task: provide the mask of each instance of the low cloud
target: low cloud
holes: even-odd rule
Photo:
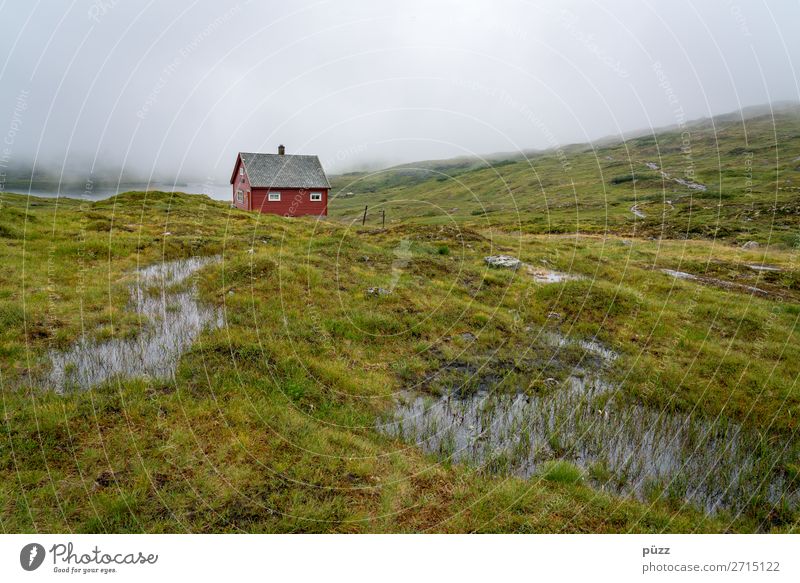
[[[735,110],[747,105],[799,98],[793,60],[800,54],[800,39],[791,28],[800,20],[798,3],[696,5],[688,1],[654,5],[638,2],[462,2],[219,2],[143,3],[97,0],[77,2],[65,14],[41,3],[5,3],[0,11],[0,45],[6,58],[0,66],[0,135],[4,168],[68,178],[100,173],[141,179],[226,181],[237,151],[273,151],[282,142],[290,153],[318,153],[331,173],[434,158],[563,146],[636,129],[675,124],[677,115],[690,119]]]

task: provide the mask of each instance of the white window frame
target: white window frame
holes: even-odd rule
[[[240,176],[243,176],[244,174],[244,170],[243,166],[240,166],[239,170],[240,172],[239,171]]]
[[[270,191],[268,194],[268,202],[280,202],[281,200],[281,193],[279,192],[274,192]]]
[[[236,199],[238,203],[244,203],[244,199],[243,192],[242,190],[237,190],[236,193]]]
[[[321,202],[322,200],[322,192],[311,192],[310,195],[310,201],[313,202]]]

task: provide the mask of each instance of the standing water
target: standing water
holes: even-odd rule
[[[794,473],[800,448],[793,440],[776,442],[764,435],[723,419],[716,420],[638,405],[619,398],[618,386],[603,379],[598,371],[591,372],[576,370],[567,379],[546,391],[526,391],[524,387],[497,389],[497,383],[473,382],[442,387],[439,396],[404,393],[390,417],[380,421],[381,431],[412,443],[443,459],[473,465],[485,472],[531,477],[537,474],[545,462],[556,459],[569,461],[581,469],[586,480],[604,490],[645,500],[665,498],[698,507],[711,514],[723,510],[746,513],[764,520],[774,520],[777,511],[793,514],[800,506],[800,483]],[[598,343],[578,343],[588,353],[597,352]],[[616,354],[607,349],[600,352],[607,361]],[[477,385],[478,391],[468,389]]]
[[[221,311],[214,307],[200,305],[196,297],[196,285],[189,278],[202,267],[217,260],[217,257],[184,259],[160,263],[137,270],[135,281],[131,284],[129,306],[132,311],[142,316],[144,321],[138,334],[131,338],[114,338],[102,341],[94,341],[84,337],[67,350],[50,352],[51,368],[48,379],[48,385],[61,393],[69,388],[85,389],[117,376],[146,376],[154,378],[171,378],[174,374],[180,355],[184,353],[205,328],[222,326],[223,320]]]

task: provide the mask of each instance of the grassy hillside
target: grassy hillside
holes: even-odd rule
[[[336,201],[332,206],[332,216],[346,220],[358,219],[366,204],[371,210],[370,223],[375,224],[382,209],[391,223],[412,221],[429,224],[464,224],[479,228],[494,226],[517,229],[525,233],[586,233],[682,239],[718,238],[734,244],[752,240],[787,247],[797,246],[800,186],[800,108],[780,108],[775,115],[759,115],[743,120],[728,115],[660,133],[636,137],[624,142],[568,146],[560,150],[528,154],[527,159],[512,158],[482,161],[466,159],[403,166],[373,173],[340,175],[333,179]],[[680,184],[676,179],[698,183],[706,190]],[[645,217],[636,217],[630,209],[633,205]]]
[[[134,192],[96,203],[0,195],[0,398],[0,526],[4,531],[115,532],[418,532],[528,532],[797,531],[800,518],[793,497],[800,486],[800,448],[796,439],[800,414],[800,274],[794,242],[797,213],[769,208],[793,208],[792,174],[800,151],[800,124],[790,116],[778,125],[778,144],[764,119],[748,121],[749,146],[754,153],[752,196],[742,182],[741,128],[691,129],[696,181],[709,187],[702,193],[657,178],[644,164],[651,161],[680,178],[679,135],[640,138],[624,145],[569,149],[569,173],[552,154],[486,168],[462,167],[454,179],[359,177],[376,190],[333,201],[333,220],[289,219],[242,212],[198,195]],[[430,400],[455,387],[462,396],[486,387],[533,399],[561,394],[565,380],[596,365],[613,385],[616,406],[710,428],[716,436],[738,435],[739,450],[720,449],[717,457],[735,460],[748,479],[748,495],[709,513],[687,501],[686,484],[646,483],[638,499],[598,485],[626,479],[597,464],[584,471],[577,462],[576,445],[550,438],[551,459],[523,480],[498,459],[486,464],[451,463],[452,448],[431,453],[422,440],[391,435],[378,427],[396,408],[397,397],[414,393]],[[180,359],[174,379],[115,378],[89,390],[52,391],[45,381],[51,355],[83,338],[90,348],[111,338],[142,338],[148,322],[130,310],[128,289],[138,266],[191,256],[219,257],[198,272],[199,300],[222,311],[226,326],[206,330]],[[373,209],[383,200],[390,222],[384,230],[347,221],[367,199]],[[516,270],[487,268],[483,257],[502,253],[520,258],[526,265]],[[619,355],[606,364],[576,347],[598,343]],[[612,423],[614,408],[599,400],[592,424]],[[731,244],[747,240],[778,243],[753,249]],[[569,274],[564,280],[545,284],[541,272]],[[776,492],[765,478],[777,476],[782,487]],[[648,216],[633,221],[633,203]],[[693,435],[694,448],[708,443]]]

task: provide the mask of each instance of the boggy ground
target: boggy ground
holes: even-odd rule
[[[0,375],[3,423],[0,438],[0,525],[5,532],[308,532],[533,532],[792,531],[798,528],[797,510],[763,499],[709,516],[678,498],[653,493],[644,501],[600,491],[572,467],[550,466],[526,479],[442,459],[376,428],[379,419],[395,409],[397,400],[445,362],[517,364],[534,391],[586,363],[581,351],[555,351],[539,341],[536,330],[550,330],[575,340],[596,340],[620,354],[607,374],[618,384],[619,402],[711,421],[724,419],[762,435],[765,444],[794,444],[800,415],[797,268],[794,248],[747,249],[709,240],[667,241],[601,236],[551,236],[458,226],[394,225],[386,230],[243,213],[196,195],[129,193],[94,204],[3,195],[0,210]],[[173,379],[116,378],[90,389],[58,394],[37,384],[38,373],[48,370],[51,351],[67,349],[80,339],[136,338],[150,322],[129,308],[129,287],[137,267],[189,256],[220,256],[198,271],[198,299],[223,311],[224,327],[204,330],[178,364]],[[540,284],[524,270],[489,269],[482,258],[495,253],[515,255],[530,265],[583,276],[556,284]],[[705,273],[779,291],[782,301],[672,277],[660,269]],[[790,488],[798,488],[798,460],[781,458],[780,471]],[[764,263],[781,269],[764,273],[744,266]]]

